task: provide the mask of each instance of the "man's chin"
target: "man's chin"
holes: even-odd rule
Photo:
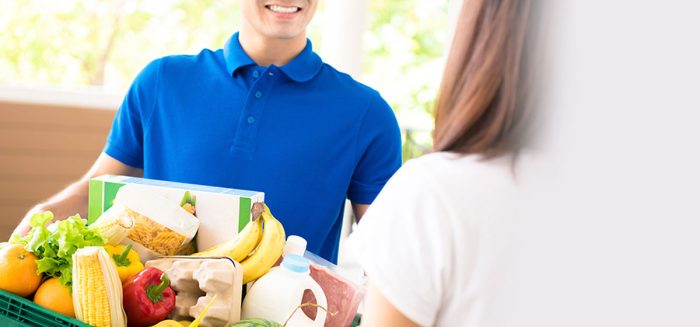
[[[290,40],[303,36],[303,32],[278,31],[275,31],[267,34],[268,37],[273,39],[284,40]]]

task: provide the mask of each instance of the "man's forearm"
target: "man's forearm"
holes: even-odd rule
[[[46,211],[52,211],[56,220],[64,219],[72,215],[79,214],[83,217],[87,217],[88,189],[88,182],[81,180],[70,185],[66,188],[45,201],[36,205],[28,212],[15,229],[13,234],[24,235],[28,232],[30,228],[29,223],[30,219],[33,214]]]
[[[34,207],[43,211],[52,211],[56,219],[63,219],[76,214],[80,214],[84,218],[87,216],[88,196],[87,190],[83,191],[75,192],[68,191],[70,189],[66,189],[48,200]]]

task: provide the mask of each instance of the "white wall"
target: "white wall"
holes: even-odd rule
[[[339,70],[349,74],[355,79],[359,79],[362,67],[363,37],[367,27],[367,16],[368,4],[367,0],[327,0],[324,14],[322,47],[320,53],[323,60]]]

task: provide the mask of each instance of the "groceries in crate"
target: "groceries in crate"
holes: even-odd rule
[[[242,318],[264,318],[282,324],[289,320],[289,326],[320,327],[324,325],[326,314],[324,310],[318,313],[315,320],[308,318],[303,311],[295,309],[302,303],[302,298],[305,290],[310,289],[319,305],[326,308],[326,298],[322,289],[309,275],[309,260],[297,255],[289,255],[285,257],[280,266],[274,268],[255,282],[250,289],[243,302],[242,311]]]
[[[141,272],[144,268],[143,264],[141,263],[139,255],[132,248],[132,244],[125,245],[105,245],[104,247],[107,252],[115,263],[121,283],[125,283],[130,278]]]
[[[321,287],[326,297],[328,306],[326,308],[331,314],[327,315],[324,326],[327,327],[343,327],[351,325],[364,294],[364,287],[357,284],[342,276],[341,275],[337,266],[331,263],[311,252],[306,250],[306,240],[300,236],[294,235],[290,235],[287,240],[283,253],[284,257],[290,254],[299,255],[304,257],[310,261],[309,267],[310,275]],[[317,313],[316,307],[307,306],[302,308],[308,317],[315,318]],[[312,293],[305,292],[301,302],[304,303],[312,303],[316,302]]]
[[[153,327],[186,327],[191,325],[191,321],[180,321],[172,320],[168,319],[170,320],[164,320],[154,325],[151,326]]]
[[[90,229],[98,231],[105,239],[105,244],[112,245],[118,245],[125,239],[134,226],[135,222],[131,214],[125,210],[112,209],[114,210],[109,210],[100,216],[98,220],[89,226]]]
[[[51,222],[54,218],[52,212],[44,212],[33,215],[30,219],[31,230],[23,237],[13,237],[12,243],[24,245],[24,249],[32,253],[38,258],[36,261],[37,273],[50,277],[58,277],[63,285],[71,285],[72,277],[72,256],[78,249],[89,246],[100,246],[104,244],[104,237],[97,231],[87,227],[86,220],[77,215],[72,216],[62,220]]]
[[[276,322],[269,320],[258,318],[251,318],[249,319],[245,319],[230,325],[227,327],[282,327],[282,325]]]
[[[193,207],[194,215],[203,223],[198,227],[196,242],[189,243],[200,249],[207,249],[219,244],[225,243],[238,233],[249,220],[251,204],[264,201],[264,192],[252,191],[175,182],[116,175],[103,175],[90,180],[89,192],[88,221],[94,222],[117,202],[116,198],[124,187],[134,188],[167,199],[173,206],[186,207],[183,211],[190,210],[188,203]],[[186,252],[192,253],[192,246],[185,247]],[[138,212],[150,217],[147,213]],[[151,259],[142,257],[145,260]]]
[[[73,264],[72,271],[74,280],[72,284],[73,305],[75,310],[76,319],[96,327],[126,326],[126,317],[123,307],[122,285],[115,265],[103,247],[91,246],[79,249],[73,254]]]
[[[253,217],[251,221],[233,238],[226,242],[203,251],[192,254],[192,256],[199,257],[210,257],[225,256],[239,262],[246,258],[256,247],[261,239],[263,232],[263,221],[257,217]]]
[[[193,215],[196,216],[196,196],[192,195],[190,191],[186,191],[184,194],[182,200],[181,198],[180,206],[188,212]]]
[[[170,313],[175,309],[175,293],[170,286],[170,280],[165,272],[155,267],[148,267],[143,270],[125,282],[123,286],[123,293],[124,297],[123,306],[127,316],[127,322],[130,327],[144,327],[153,325],[167,318]]]
[[[143,260],[147,260],[161,256],[175,255],[181,249],[191,241],[197,232],[200,223],[198,219],[175,202],[156,192],[133,185],[123,185],[118,191],[111,208],[106,211],[96,220],[95,224],[103,224],[102,220],[106,219],[110,221],[121,219],[128,216],[133,220],[133,225],[123,239],[118,242],[130,244]]]
[[[306,250],[307,245],[307,241],[303,237],[296,235],[291,235],[287,237],[287,239],[283,251],[283,256],[290,254],[298,255],[303,257]]]
[[[331,263],[311,252],[305,251],[304,256],[311,261],[310,270],[311,277],[319,284],[326,295],[328,306],[328,311],[334,313],[334,315],[329,315],[326,320],[325,327],[343,327],[351,325],[365,292],[364,286],[359,285],[341,275],[336,265]],[[304,308],[304,310],[310,317],[314,317],[314,313]],[[310,297],[305,297],[303,302],[310,302]]]
[[[0,279],[0,289],[10,292],[23,297],[31,295],[39,287],[41,279],[41,275],[37,273],[37,257],[19,244],[6,244],[0,250]]]
[[[199,220],[212,213],[203,198],[188,191],[178,191],[179,196],[165,196],[148,188],[126,183],[109,191],[112,200],[90,226],[78,215],[54,222],[51,212],[36,214],[30,220],[31,229],[25,237],[14,237],[11,243],[0,243],[0,274],[12,278],[1,278],[0,289],[34,299],[36,304],[94,326],[198,326],[199,322],[204,326],[343,326],[351,324],[344,317],[355,314],[362,290],[338,276],[333,266],[305,250],[306,240],[292,235],[285,243],[285,229],[262,201],[248,202],[241,200],[237,208],[235,230],[220,231],[216,239],[222,239],[221,234],[228,233],[228,237],[208,248],[191,256],[170,256],[185,249],[195,249],[194,235],[204,226],[211,228],[220,222]],[[241,296],[243,284],[249,284],[249,292],[244,304]],[[196,244],[206,244],[202,235],[198,233]],[[310,298],[304,297],[304,290],[314,290]],[[247,222],[239,232],[236,224]]]
[[[204,326],[224,326],[229,323],[235,322],[240,319],[241,298],[243,273],[240,263],[234,261],[229,258],[180,257],[165,257],[146,262],[146,267],[156,267],[167,273],[171,280],[171,287],[177,292],[175,309],[170,317],[175,320],[188,320],[201,315],[208,304],[212,305],[209,311],[202,321]]]
[[[229,257],[240,262],[243,268],[243,284],[246,284],[259,278],[268,272],[282,254],[285,243],[285,232],[282,225],[272,214],[266,204],[260,202],[254,204],[251,210],[253,218],[235,238],[230,241],[193,255],[195,256],[210,256],[212,257],[223,256]]]
[[[71,292],[71,288],[61,284],[59,279],[55,277],[52,277],[43,282],[36,291],[34,298],[35,303],[43,307],[60,313],[70,317],[75,317],[75,312],[73,304],[73,298]]]
[[[181,320],[179,321],[170,319],[168,320],[164,320],[153,326],[154,327],[178,327],[182,326],[197,327],[201,324],[202,319],[206,316],[208,312],[211,307],[215,302],[217,298],[216,293],[205,307],[203,311],[199,314],[195,320],[191,322],[187,320]]]

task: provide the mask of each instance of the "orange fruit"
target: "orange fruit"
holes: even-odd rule
[[[10,292],[23,297],[31,295],[37,288],[41,281],[41,275],[36,274],[37,268],[36,261],[37,257],[29,251],[25,250],[23,246],[18,244],[11,244],[4,247],[0,251],[0,279],[0,289]]]
[[[67,316],[75,317],[72,296],[69,288],[61,284],[59,278],[54,277],[47,280],[39,286],[34,297],[34,302],[41,306],[55,311]]]

